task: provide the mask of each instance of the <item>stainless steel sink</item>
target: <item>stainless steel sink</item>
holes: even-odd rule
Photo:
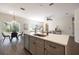
[[[34,34],[35,36],[46,37],[48,35],[40,34]]]

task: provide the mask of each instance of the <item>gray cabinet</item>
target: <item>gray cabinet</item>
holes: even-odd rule
[[[25,49],[29,50],[29,35],[25,34],[24,35],[24,45]]]
[[[61,45],[51,42],[47,41],[45,41],[45,54],[48,55],[61,55],[65,54],[65,47]]]
[[[36,49],[37,51],[37,55],[44,55],[44,40],[39,38],[37,38],[36,46],[37,44],[36,48],[37,47]]]
[[[44,55],[44,40],[31,36],[29,37],[30,39],[30,52],[34,55]]]
[[[37,46],[36,42],[36,38],[32,36],[30,36],[29,39],[30,39],[30,43],[29,47],[30,47],[29,51],[34,55],[36,55],[36,49],[37,51],[36,47],[37,49],[36,45]]]
[[[42,39],[34,36],[29,35],[25,35],[25,48],[29,50],[31,53],[31,54],[36,55],[64,55],[66,51],[65,50],[65,46],[55,43],[45,40]]]

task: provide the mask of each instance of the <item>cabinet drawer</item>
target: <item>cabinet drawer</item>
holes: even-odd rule
[[[61,45],[51,42],[47,41],[45,41],[45,54],[56,54],[54,55],[59,54],[60,55],[61,54],[65,54],[65,47]]]

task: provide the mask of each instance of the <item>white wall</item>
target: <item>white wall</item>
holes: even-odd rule
[[[54,20],[48,21],[49,29],[49,31],[51,31],[55,30],[56,26],[58,25],[62,32],[62,34],[66,35],[64,34],[68,35],[73,36],[73,32],[72,23],[72,17],[74,16],[66,15],[60,15],[62,16],[57,15],[59,16],[54,16],[54,18],[52,17],[50,17]],[[34,20],[30,20],[29,24],[33,24],[34,23],[35,25],[35,20],[33,21]],[[38,20],[38,22],[39,22],[39,21]]]
[[[56,28],[57,24],[62,31],[62,34],[66,34],[72,36],[73,36],[72,31],[72,16],[68,16],[64,15],[66,16],[60,16],[53,18],[53,20],[48,22],[49,24],[49,29],[50,31],[55,30],[55,26]]]
[[[79,43],[79,9],[78,9],[76,10],[75,11],[75,41]]]
[[[63,16],[56,16],[52,19],[54,20],[48,22],[49,24],[49,29],[50,31],[54,30],[57,25],[58,25],[61,30],[62,30],[62,34],[72,35],[70,36],[74,35],[72,33],[72,16],[69,16],[65,15]],[[21,27],[21,31],[23,31],[24,27],[24,24],[26,28],[25,32],[27,32],[28,28],[28,25],[32,23],[30,22],[36,22],[34,21],[25,19],[20,17],[17,17],[15,18],[16,20],[17,21],[20,23]],[[0,22],[3,21],[8,21],[9,22],[13,20],[13,16],[11,15],[6,14],[2,13],[0,13]]]

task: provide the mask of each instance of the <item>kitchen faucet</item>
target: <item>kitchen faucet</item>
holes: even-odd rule
[[[38,25],[35,25],[35,32],[34,30],[35,34],[37,33],[37,29]]]

